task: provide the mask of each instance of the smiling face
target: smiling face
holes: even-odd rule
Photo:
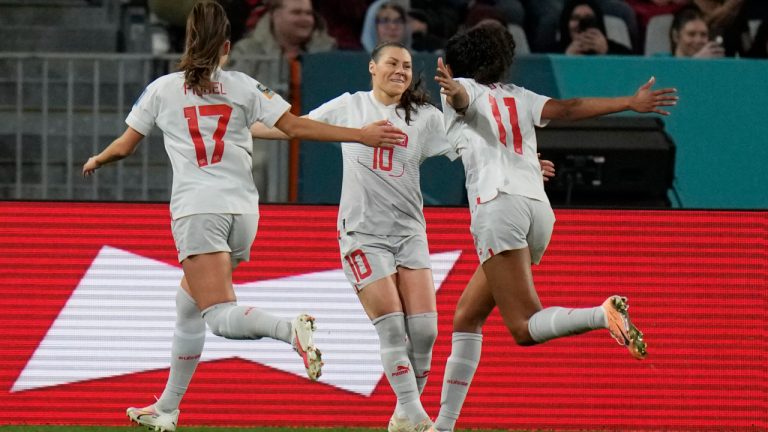
[[[275,34],[287,39],[292,43],[301,44],[305,43],[310,39],[315,26],[315,22],[311,0],[283,0],[281,6],[274,10],[272,20]]]
[[[412,60],[411,55],[407,49],[395,46],[389,46],[381,49],[376,59],[370,61],[369,66],[369,71],[371,75],[374,90],[381,91],[392,97],[402,95],[410,86],[412,79]]]
[[[695,19],[685,23],[679,31],[673,31],[673,38],[676,45],[675,56],[682,57],[692,57],[701,50],[708,41],[708,28],[706,23],[700,19]]]

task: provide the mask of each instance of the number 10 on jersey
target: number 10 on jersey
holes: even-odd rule
[[[203,167],[209,165],[206,152],[205,143],[199,128],[198,116],[219,116],[217,127],[212,137],[215,144],[210,164],[214,164],[220,162],[224,151],[224,143],[223,138],[226,132],[232,111],[232,107],[225,104],[212,104],[214,105],[190,106],[183,109],[184,115],[187,120],[190,134],[195,147],[196,157],[199,167]]]
[[[393,166],[394,148],[389,148],[379,147],[373,149],[373,170],[391,171]],[[408,136],[404,134],[403,142],[394,145],[408,148]]]

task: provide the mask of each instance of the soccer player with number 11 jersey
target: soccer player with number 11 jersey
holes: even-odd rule
[[[646,346],[642,334],[629,319],[627,298],[612,295],[598,307],[577,309],[554,307],[543,308],[533,285],[531,265],[539,263],[550,240],[555,219],[544,189],[537,160],[535,126],[544,127],[550,119],[578,120],[628,110],[644,113],[668,114],[662,107],[674,105],[677,100],[674,89],[652,90],[653,78],[639,88],[633,96],[613,98],[580,98],[564,100],[551,99],[512,84],[502,83],[514,57],[514,41],[506,29],[497,25],[479,25],[450,39],[446,48],[446,63],[438,59],[436,80],[441,88],[443,109],[447,133],[454,149],[461,157],[464,165],[471,216],[471,229],[480,264],[459,299],[454,317],[451,353],[445,369],[440,412],[435,422],[435,430],[453,431],[480,358],[483,325],[493,309],[497,306],[505,324],[517,344],[525,346],[543,343],[552,339],[604,328],[637,359],[646,357]]]

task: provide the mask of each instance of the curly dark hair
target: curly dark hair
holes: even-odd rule
[[[471,78],[481,84],[491,84],[504,80],[514,59],[516,45],[512,36],[503,26],[492,24],[481,24],[470,29],[464,33],[456,35],[448,41],[445,51],[445,61],[451,68],[454,77]]]
[[[412,78],[409,88],[403,93],[397,106],[397,108],[404,110],[406,124],[410,125],[412,114],[418,112],[419,107],[430,104],[430,97],[428,92],[425,88],[420,74]],[[397,42],[385,42],[378,45],[371,53],[371,60],[376,63],[378,62],[384,49],[391,47],[399,48],[409,52],[411,51],[402,44]]]

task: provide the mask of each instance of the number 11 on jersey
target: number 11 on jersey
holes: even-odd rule
[[[513,138],[513,148],[515,152],[522,155],[523,151],[522,136],[519,124],[517,108],[515,98],[511,97],[507,97],[503,98],[503,102],[507,109],[508,109],[511,125],[505,125],[502,119],[499,105],[497,100],[493,95],[489,95],[489,101],[493,115],[497,123],[499,134],[499,139],[502,145],[507,146],[507,130],[511,129]]]
[[[232,107],[225,104],[212,104],[214,105],[191,106],[183,108],[184,115],[187,120],[190,134],[195,147],[196,157],[199,167],[203,167],[209,164],[204,140],[200,131],[198,119],[198,111],[200,116],[219,116],[217,127],[213,135],[213,139],[215,144],[210,164],[214,164],[220,162],[224,151],[224,143],[223,138],[226,132],[228,123],[232,112]]]

